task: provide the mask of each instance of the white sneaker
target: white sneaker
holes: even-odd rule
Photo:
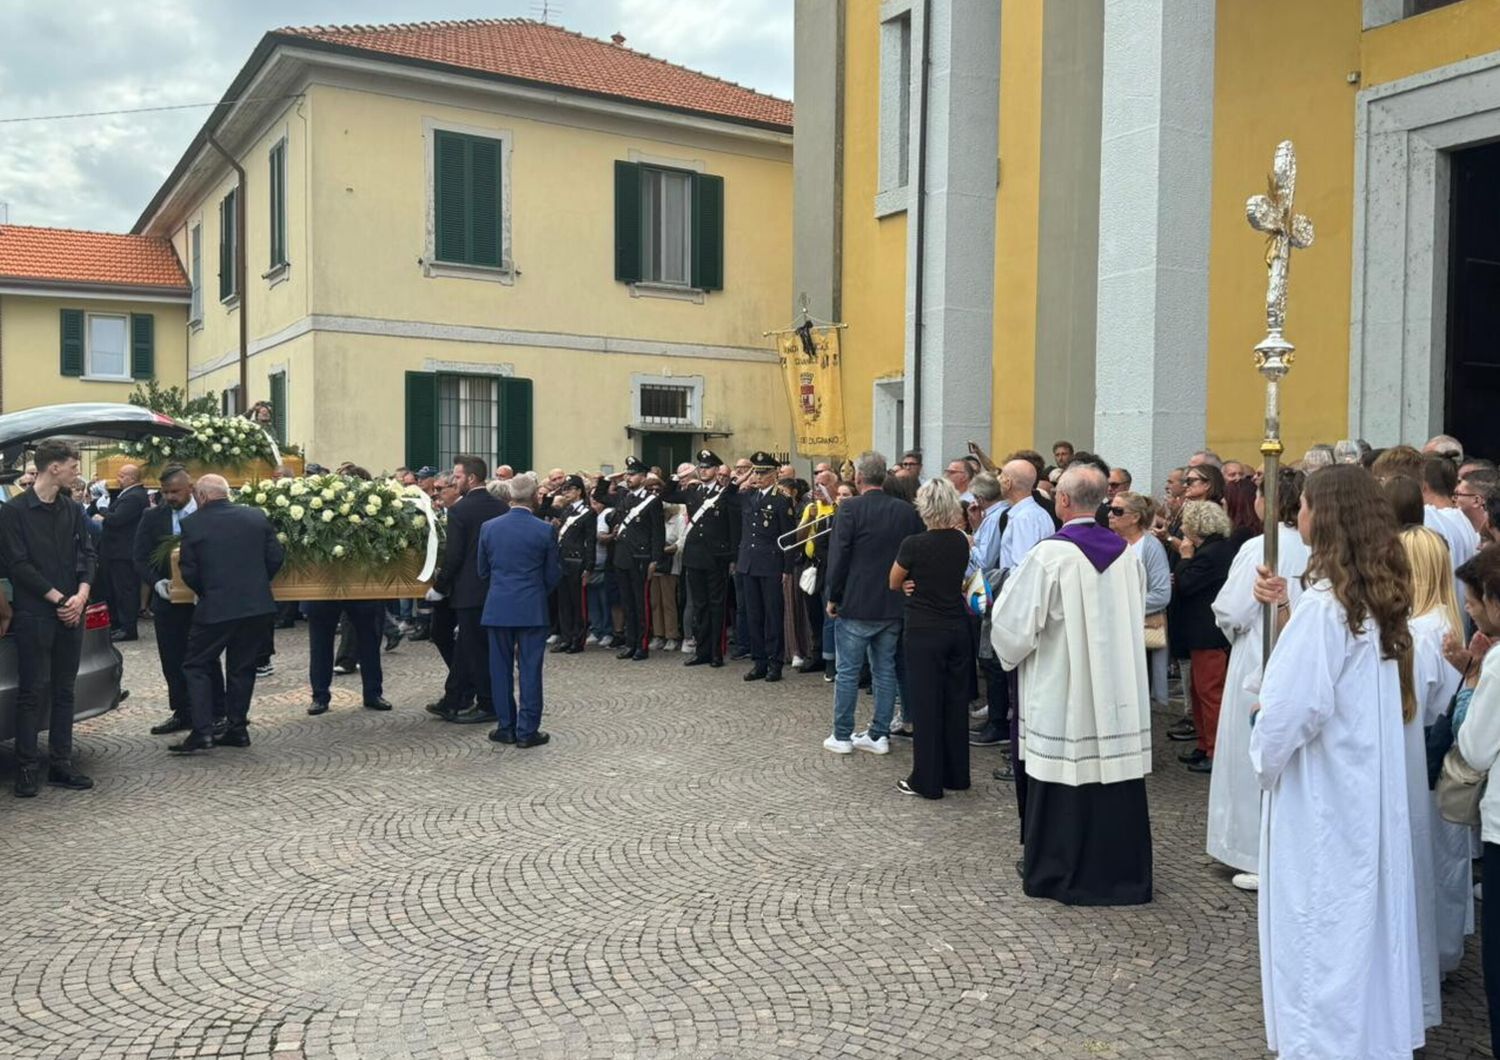
[[[878,755],[883,755],[889,753],[889,742],[887,737],[881,737],[877,739],[871,738],[868,731],[855,733],[852,739],[852,747]]]
[[[696,642],[695,638],[686,638],[681,645],[681,651],[686,654],[690,654],[696,652]]]
[[[265,678],[274,675],[275,671],[274,663],[268,663],[263,666],[256,667],[256,676],[259,678]]]
[[[649,650],[659,650],[663,647],[664,641],[662,637],[653,637],[649,643]]]
[[[679,641],[674,639],[667,639],[663,646],[663,650],[669,652],[674,652],[679,650],[680,646]]]
[[[986,718],[989,712],[988,703],[978,700],[977,705],[971,704],[969,710],[969,715],[971,719],[977,719]]]
[[[824,749],[833,753],[840,754],[851,754],[854,748],[854,744],[849,740],[841,740],[831,734],[823,742]]]
[[[546,644],[550,646],[558,643],[561,638],[559,634],[552,634],[546,639]]]
[[[1231,883],[1237,888],[1241,890],[1253,892],[1258,891],[1260,882],[1258,874],[1252,873],[1236,873],[1232,878]]]
[[[804,664],[804,659],[799,655],[794,654],[790,664],[791,668],[798,668]]]
[[[585,643],[590,644],[594,644],[596,645],[600,643],[600,637],[596,634],[590,634],[586,639]]]

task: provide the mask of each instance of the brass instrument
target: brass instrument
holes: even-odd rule
[[[832,533],[835,512],[818,517],[779,536],[776,543],[782,552],[792,551],[819,537]]]

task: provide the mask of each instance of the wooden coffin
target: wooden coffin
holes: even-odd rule
[[[194,478],[210,473],[222,475],[231,488],[238,488],[246,483],[272,478],[275,468],[268,461],[257,460],[233,469],[190,460],[184,465]],[[135,463],[142,467],[143,483],[149,488],[158,488],[160,467],[141,464],[140,459],[123,454],[112,454],[101,458],[95,463],[94,477],[104,479],[108,488],[113,490],[118,488],[118,469],[126,464]],[[300,457],[284,455],[281,462],[298,477],[304,474],[304,460]]]
[[[358,573],[337,562],[294,570],[284,570],[272,580],[273,595],[277,601],[294,602],[328,600],[385,600],[423,597],[431,583],[418,580],[423,558],[419,553],[411,553],[379,575]],[[178,551],[174,550],[171,560],[172,573],[171,596],[172,603],[194,603],[197,596],[183,583],[180,572]]]

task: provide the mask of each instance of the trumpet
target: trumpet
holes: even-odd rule
[[[777,540],[778,548],[784,552],[792,551],[819,537],[832,533],[834,513],[816,517],[816,518],[779,536]]]

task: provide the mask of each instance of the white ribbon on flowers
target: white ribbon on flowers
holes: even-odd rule
[[[264,427],[257,424],[265,435],[273,453],[272,464],[273,470],[281,465],[282,461],[282,457],[279,448],[275,439],[271,432]]]
[[[424,562],[417,580],[425,582],[430,581],[435,571],[439,543],[436,522],[436,516],[429,497],[418,489],[412,488],[411,492],[402,492],[402,499],[417,506],[426,518],[428,534]]]

